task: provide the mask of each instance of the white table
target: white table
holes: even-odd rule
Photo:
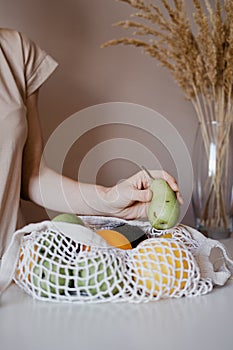
[[[63,349],[92,350],[122,350],[126,349],[139,350],[151,349],[155,350],[186,349],[190,350],[194,349],[229,350],[233,349],[233,280],[229,280],[225,286],[216,288],[210,293],[204,296],[190,297],[179,299],[169,299],[141,304],[115,303],[95,304],[69,304],[42,302],[33,299],[27,295],[17,286],[12,284],[2,297],[0,303],[0,350],[59,350]],[[223,241],[229,251],[230,256],[233,257],[233,237]]]

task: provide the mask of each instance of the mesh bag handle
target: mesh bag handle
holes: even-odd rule
[[[47,228],[46,227],[46,222],[43,222],[39,224],[31,224],[27,225],[21,229],[16,231],[12,237],[11,241],[7,249],[2,258],[0,268],[0,295],[3,293],[10,284],[12,282],[16,267],[19,257],[21,243],[24,236],[34,231],[36,226],[37,231],[38,230]]]
[[[198,242],[198,246],[194,249],[192,249],[192,252],[195,257],[201,271],[202,277],[207,278],[211,278],[214,284],[219,285],[224,285],[228,279],[232,276],[233,272],[233,260],[229,258],[228,254],[224,245],[218,241],[208,238],[204,236],[198,231],[191,227],[187,226],[181,225],[183,231],[189,232],[194,240]]]
[[[202,233],[195,229],[189,226],[181,224],[171,230],[159,231],[151,229],[151,236],[156,237],[165,235],[170,234],[172,238],[176,240],[184,243],[192,253],[196,260],[200,269],[201,277],[206,278],[210,278],[214,285],[224,285],[227,281],[232,276],[233,272],[233,260],[229,257],[226,249],[224,245],[220,242],[216,240],[205,237]]]

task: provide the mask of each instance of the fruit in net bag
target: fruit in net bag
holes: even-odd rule
[[[69,286],[69,273],[67,268],[60,262],[58,258],[54,258],[53,260],[48,260],[40,261],[33,269],[33,282],[34,286],[39,287],[42,291],[40,295],[46,297],[50,295],[64,295],[65,291],[66,281]],[[68,281],[67,279],[68,276]]]
[[[74,214],[70,213],[63,213],[56,216],[51,220],[54,222],[64,222],[74,224],[78,224],[84,226],[86,226],[85,225],[82,219],[78,216]]]
[[[114,247],[125,250],[130,249],[132,249],[132,246],[129,240],[122,234],[121,233],[114,230],[106,229],[101,229],[96,231],[96,233],[102,237],[108,244]]]
[[[139,244],[132,257],[134,262],[134,279],[139,289],[141,289],[147,294],[155,296],[168,296],[176,293],[180,294],[189,285],[193,272],[193,267],[192,269],[193,260],[189,252],[181,243],[171,239],[155,239],[151,238],[144,241]]]
[[[121,262],[115,256],[101,254],[100,256],[84,256],[79,258],[78,261],[73,270],[74,280],[74,285],[77,289],[81,295],[90,296],[97,296],[110,297],[119,293],[123,286],[121,270]]]
[[[180,206],[175,193],[164,179],[159,178],[153,180],[150,188],[152,192],[152,199],[148,211],[148,218],[152,226],[156,229],[161,230],[168,229],[176,225],[179,219],[180,211]]]
[[[63,236],[51,231],[48,233],[43,234],[38,237],[36,242],[29,252],[29,257],[27,264],[30,270],[28,278],[32,283],[32,287],[39,296],[46,297],[55,297],[59,295],[64,295],[68,290],[72,283],[71,276],[70,278],[71,271],[69,267],[69,262],[63,257],[64,251],[64,240]]]

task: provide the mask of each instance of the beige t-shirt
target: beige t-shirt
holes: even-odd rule
[[[20,197],[21,173],[23,148],[27,137],[27,127],[26,108],[25,103],[27,98],[41,86],[54,70],[58,64],[54,60],[24,35],[14,30],[4,29],[0,29],[0,258],[8,245],[14,232],[18,227],[18,220]]]

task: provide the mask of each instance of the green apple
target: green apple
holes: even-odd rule
[[[77,265],[78,269],[74,269],[74,275],[78,274],[77,279],[77,287],[83,295],[96,295],[99,291],[104,292],[101,294],[105,297],[116,294],[120,291],[118,286],[113,287],[116,277],[119,279],[119,274],[113,275],[115,273],[114,262],[112,264],[112,269],[110,266],[106,266],[106,264],[103,260],[102,262],[100,257],[90,259],[80,259]],[[121,288],[122,286],[121,281],[119,284]],[[109,287],[111,291],[109,294]]]
[[[152,199],[148,211],[148,218],[152,226],[156,229],[161,230],[168,229],[176,225],[179,219],[180,211],[180,206],[175,193],[169,185],[164,179],[159,178],[153,180],[150,188],[152,192]]]
[[[64,295],[64,288],[58,288],[60,287],[64,287],[66,283],[66,278],[69,278],[69,274],[64,267],[59,266],[59,260],[55,258],[55,259],[50,261],[46,260],[41,261],[34,267],[33,272],[33,283],[35,287],[39,287],[44,291],[40,294],[45,297],[48,297],[48,293],[56,295],[57,291],[60,295]]]
[[[51,220],[54,222],[64,222],[68,223],[77,224],[84,226],[86,226],[85,225],[82,219],[78,216],[74,214],[70,213],[63,213],[58,215]]]

